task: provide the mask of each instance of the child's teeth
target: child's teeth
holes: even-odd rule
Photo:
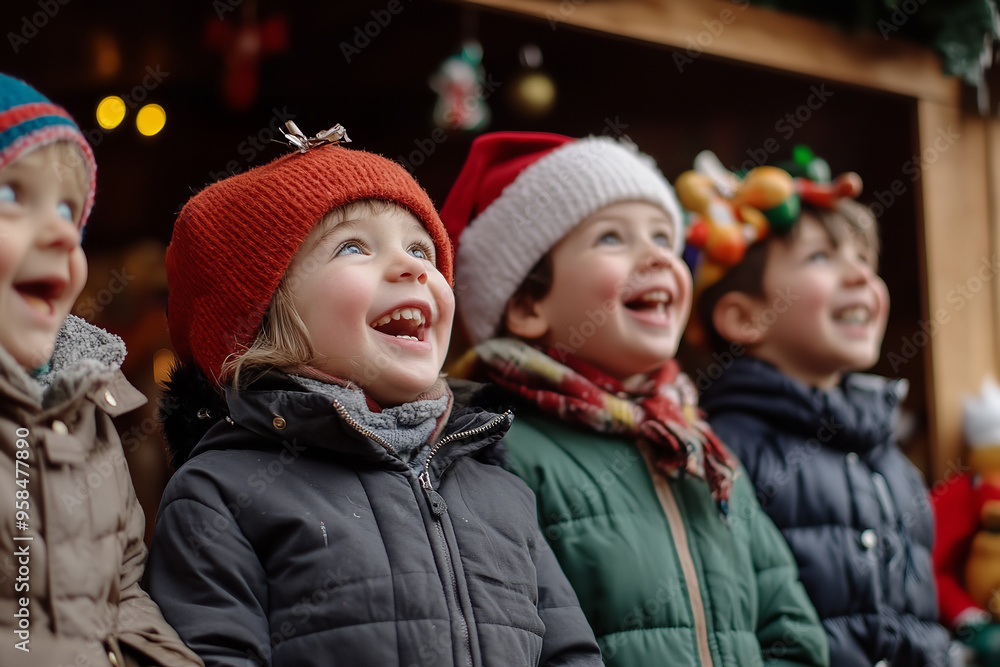
[[[414,336],[406,335],[399,335],[396,337],[403,338],[414,340],[418,340],[419,339]]]
[[[866,323],[870,320],[871,314],[869,310],[862,306],[858,306],[847,309],[841,312],[837,319],[848,324],[862,324]]]
[[[396,320],[415,320],[418,325],[423,325],[426,320],[421,310],[417,308],[402,308],[395,310],[372,323],[372,327],[378,327],[387,324],[391,321]]]

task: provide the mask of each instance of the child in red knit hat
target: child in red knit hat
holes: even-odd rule
[[[120,369],[126,353],[123,340],[68,314],[87,281],[87,263],[80,241],[94,200],[96,165],[90,146],[68,113],[21,80],[0,73],[0,500],[0,664],[14,666],[89,665],[95,667],[149,665],[186,667],[202,664],[183,644],[140,585],[146,553],[143,512],[135,494],[113,418],[146,403],[143,395],[128,383]]]
[[[339,126],[315,139],[288,133],[301,151],[210,186],[192,198],[180,213],[167,254],[170,333],[183,365],[174,371],[162,411],[177,470],[164,493],[156,525],[149,569],[149,590],[180,635],[210,665],[253,664],[295,667],[318,663],[378,667],[414,665],[600,665],[599,650],[575,597],[534,522],[534,499],[526,486],[495,463],[497,446],[510,425],[510,415],[484,411],[473,396],[454,394],[439,374],[449,343],[454,306],[450,241],[428,197],[401,166],[375,155],[334,145],[346,137]]]
[[[511,132],[479,136],[442,210],[442,218],[457,244],[456,279],[460,310],[474,346],[471,375],[496,383],[519,408],[507,440],[510,467],[536,492],[540,527],[577,593],[609,666],[740,664],[828,665],[826,639],[797,575],[794,560],[773,524],[761,511],[736,461],[699,416],[696,391],[673,358],[691,305],[691,274],[678,255],[683,241],[682,217],[672,189],[647,155],[607,138],[572,139],[561,135]]]

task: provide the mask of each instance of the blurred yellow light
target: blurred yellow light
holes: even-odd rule
[[[102,128],[110,130],[118,126],[122,121],[126,114],[126,107],[124,101],[119,96],[110,96],[103,99],[98,105],[96,113],[97,122]]]
[[[154,354],[153,361],[153,372],[155,383],[164,388],[176,361],[175,356],[170,350],[164,348],[159,350]]]
[[[140,133],[146,136],[153,136],[162,130],[165,124],[166,116],[164,108],[157,104],[148,104],[140,109],[137,115],[136,122],[137,127]]]

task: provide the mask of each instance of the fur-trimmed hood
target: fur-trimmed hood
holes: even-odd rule
[[[69,315],[57,333],[51,358],[43,372],[29,375],[6,350],[0,347],[0,363],[13,386],[19,391],[45,408],[58,404],[82,390],[84,386],[100,380],[119,370],[126,356],[126,346],[121,338],[95,326],[76,316]]]

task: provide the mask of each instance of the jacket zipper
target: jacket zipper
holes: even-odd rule
[[[438,441],[432,448],[425,462],[423,472],[417,477],[427,496],[435,522],[435,528],[443,546],[446,564],[457,606],[457,611],[464,637],[466,653],[469,666],[473,664],[469,626],[461,605],[458,585],[451,552],[441,524],[442,517],[447,510],[447,506],[442,496],[432,486],[429,476],[429,466],[434,457],[445,444],[486,431],[491,429],[503,420],[509,419],[512,414],[509,410],[497,416],[487,423],[479,427],[447,436]],[[398,456],[398,452],[390,444],[355,420],[338,401],[334,399],[333,404],[338,413],[354,430],[378,443],[391,453]]]
[[[459,591],[451,552],[446,539],[441,522],[443,515],[447,510],[447,506],[443,498],[432,486],[429,475],[429,468],[432,460],[444,445],[459,439],[479,434],[492,428],[502,421],[508,419],[512,413],[508,411],[496,417],[488,423],[474,429],[450,435],[439,440],[432,448],[425,462],[423,471],[418,477],[419,481],[427,496],[435,519],[435,526],[444,548],[446,556],[446,561],[454,592],[459,608],[459,618],[464,636],[466,652],[470,667],[473,663],[470,631],[459,601]]]
[[[448,509],[443,499],[433,488],[429,476],[429,468],[433,459],[445,444],[490,430],[502,421],[508,419],[512,416],[512,412],[508,410],[492,419],[487,423],[476,428],[453,434],[439,440],[432,448],[425,462],[423,472],[418,476],[422,486],[428,493],[435,516],[439,516]],[[441,509],[439,513],[435,508],[435,500],[441,503]]]
[[[666,478],[652,464],[651,454],[646,446],[639,445],[646,462],[657,494],[671,531],[689,595],[700,665],[709,667],[713,665],[708,639],[707,622],[703,599],[685,526],[675,497]]]

